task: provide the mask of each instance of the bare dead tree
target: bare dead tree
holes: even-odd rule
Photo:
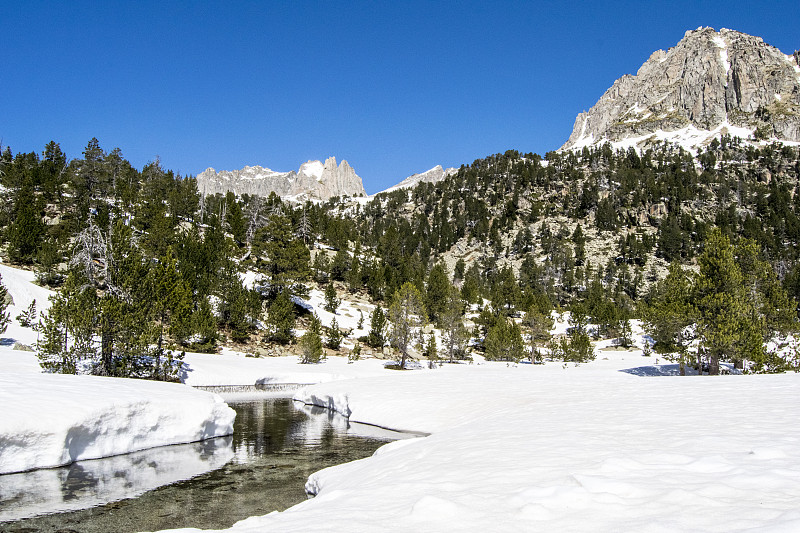
[[[261,213],[261,211],[263,204],[263,198],[259,196],[255,196],[251,201],[249,205],[247,214],[248,218],[248,227],[246,233],[246,241],[248,244],[252,242],[252,239],[256,231],[265,224],[266,220]]]
[[[301,218],[298,224],[297,231],[298,236],[301,237],[306,245],[308,244],[308,239],[311,234],[311,224],[304,206]]]
[[[94,223],[90,218],[89,225],[76,236],[75,243],[72,256],[69,262],[70,267],[76,267],[81,270],[87,279],[92,283],[102,284],[107,276],[107,247],[106,240],[98,227]]]

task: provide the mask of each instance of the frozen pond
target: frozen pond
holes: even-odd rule
[[[182,527],[224,528],[243,518],[285,509],[305,499],[304,484],[310,474],[325,467],[369,456],[384,443],[406,435],[348,422],[345,418],[322,409],[309,407],[285,398],[251,397],[227,401],[237,412],[234,435],[197,443],[164,447],[104,459],[77,462],[67,467],[0,476],[0,530],[10,532],[50,532],[67,531],[119,533]]]

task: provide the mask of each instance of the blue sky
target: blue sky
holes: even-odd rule
[[[348,159],[371,194],[436,165],[455,166],[510,149],[543,154],[560,146],[569,137],[576,114],[591,107],[616,78],[636,71],[655,49],[673,47],[688,30],[699,26],[726,27],[756,35],[788,54],[800,47],[800,18],[796,2],[708,1],[635,2],[423,2],[419,1],[279,2],[43,2],[0,1],[0,140],[14,152],[42,151],[47,141],[56,140],[69,157],[80,157],[89,139],[96,136],[106,151],[116,147],[138,168],[159,156],[164,167],[194,175],[209,167],[229,170],[258,164],[282,171],[296,169],[308,159]]]

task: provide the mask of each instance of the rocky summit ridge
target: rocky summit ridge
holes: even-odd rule
[[[444,169],[440,164],[424,172],[411,175],[404,179],[399,183],[380,192],[386,193],[401,189],[407,189],[415,187],[421,183],[437,183],[456,173],[458,169],[452,168]]]
[[[601,144],[608,141],[617,146],[646,146],[649,142],[665,140],[680,143],[688,148],[696,148],[725,133],[747,138],[800,142],[800,51],[788,56],[759,38],[732,30],[703,27],[687,32],[682,40],[671,49],[655,51],[634,75],[624,75],[613,84],[590,110],[577,115],[572,133],[561,149],[574,149]]]
[[[267,197],[273,192],[283,198],[327,200],[337,196],[367,196],[362,181],[345,159],[338,165],[335,157],[329,157],[324,163],[320,161],[309,161],[301,165],[298,171],[280,172],[259,166],[245,166],[242,170],[224,171],[217,171],[211,167],[197,175],[197,186],[201,195],[225,194],[230,191],[238,195],[246,194]]]

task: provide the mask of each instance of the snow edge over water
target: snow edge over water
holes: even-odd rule
[[[232,434],[235,412],[217,395],[192,389],[180,384],[90,376],[6,373],[0,376],[0,405],[5,405],[4,416],[0,420],[0,474],[62,466],[81,460],[107,457],[160,446],[192,442]]]

